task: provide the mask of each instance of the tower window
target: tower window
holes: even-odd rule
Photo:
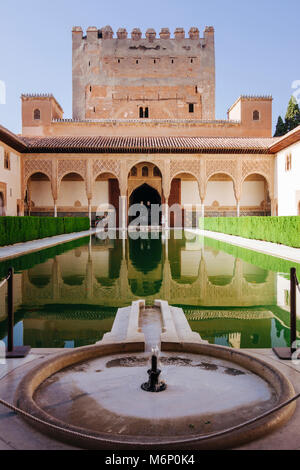
[[[173,64],[174,63],[174,59],[171,59],[171,63]]]
[[[190,63],[193,63],[193,58],[191,58],[190,61]]]
[[[94,114],[96,112],[96,108],[95,107],[93,108]]]
[[[154,64],[156,64],[156,60],[154,58]]]
[[[8,151],[5,151],[4,156],[4,169],[10,170],[10,155]]]
[[[34,112],[34,120],[40,120],[41,116],[40,110],[39,109],[35,109]]]
[[[256,109],[253,113],[253,120],[256,121],[260,120],[260,112],[257,110]]]
[[[144,177],[148,177],[148,167],[146,166],[145,165],[142,169],[142,176]]]
[[[189,105],[189,113],[194,113],[194,103],[189,103],[188,107]]]
[[[195,93],[198,93],[198,88],[199,87],[195,86]]]
[[[136,64],[140,63],[139,62],[139,60],[136,60]]]
[[[92,92],[92,86],[90,86],[90,92]]]
[[[140,107],[139,110],[139,117],[142,118],[149,118],[149,109],[147,106],[145,109],[142,107]]]
[[[120,63],[120,59],[118,59],[118,63]]]

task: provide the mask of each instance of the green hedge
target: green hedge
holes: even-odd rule
[[[204,230],[213,231],[242,237],[252,239],[262,240],[299,248],[300,246],[300,216],[286,216],[282,217],[230,217],[204,218]],[[200,226],[203,226],[203,219],[200,219]]]
[[[90,225],[89,218],[85,217],[60,217],[56,218],[52,217],[29,217],[31,216],[20,217],[0,216],[0,246],[12,245],[16,243],[39,239],[52,236],[68,233],[84,231],[89,229]]]

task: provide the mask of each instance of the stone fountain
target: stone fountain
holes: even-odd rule
[[[166,301],[156,300],[153,306],[146,306],[144,301],[133,302],[131,306],[119,309],[112,330],[96,345],[79,348],[65,352],[43,362],[22,379],[16,393],[15,402],[18,406],[42,420],[34,425],[43,432],[83,448],[101,449],[156,450],[214,449],[233,448],[247,441],[256,439],[286,422],[293,414],[295,407],[294,402],[261,420],[240,428],[239,424],[253,419],[293,396],[294,390],[289,380],[274,367],[255,357],[239,350],[207,344],[197,333],[192,332],[182,310],[168,305]],[[150,356],[151,360],[147,383],[144,378]],[[158,351],[157,346],[161,352],[158,361]],[[162,369],[164,381],[160,378]]]

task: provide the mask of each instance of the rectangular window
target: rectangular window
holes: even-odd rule
[[[4,154],[4,169],[10,170],[10,155],[8,151],[5,151]]]
[[[189,113],[194,113],[194,103],[189,103],[188,107],[189,105]]]
[[[291,171],[292,167],[292,156],[293,155],[289,154],[287,156],[286,154],[285,165],[285,170],[286,172]]]

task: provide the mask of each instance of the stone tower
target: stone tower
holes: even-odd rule
[[[89,27],[84,37],[82,27],[74,27],[72,32],[73,56],[73,119],[83,120],[108,119],[181,119],[215,120],[215,68],[214,27],[206,27],[203,38],[200,38],[199,29],[195,27],[190,28],[187,38],[183,28],[176,28],[172,39],[168,28],[162,28],[158,38],[154,29],[148,29],[144,38],[139,28],[134,28],[129,39],[126,28],[119,28],[115,38],[111,26],[101,28]]]

